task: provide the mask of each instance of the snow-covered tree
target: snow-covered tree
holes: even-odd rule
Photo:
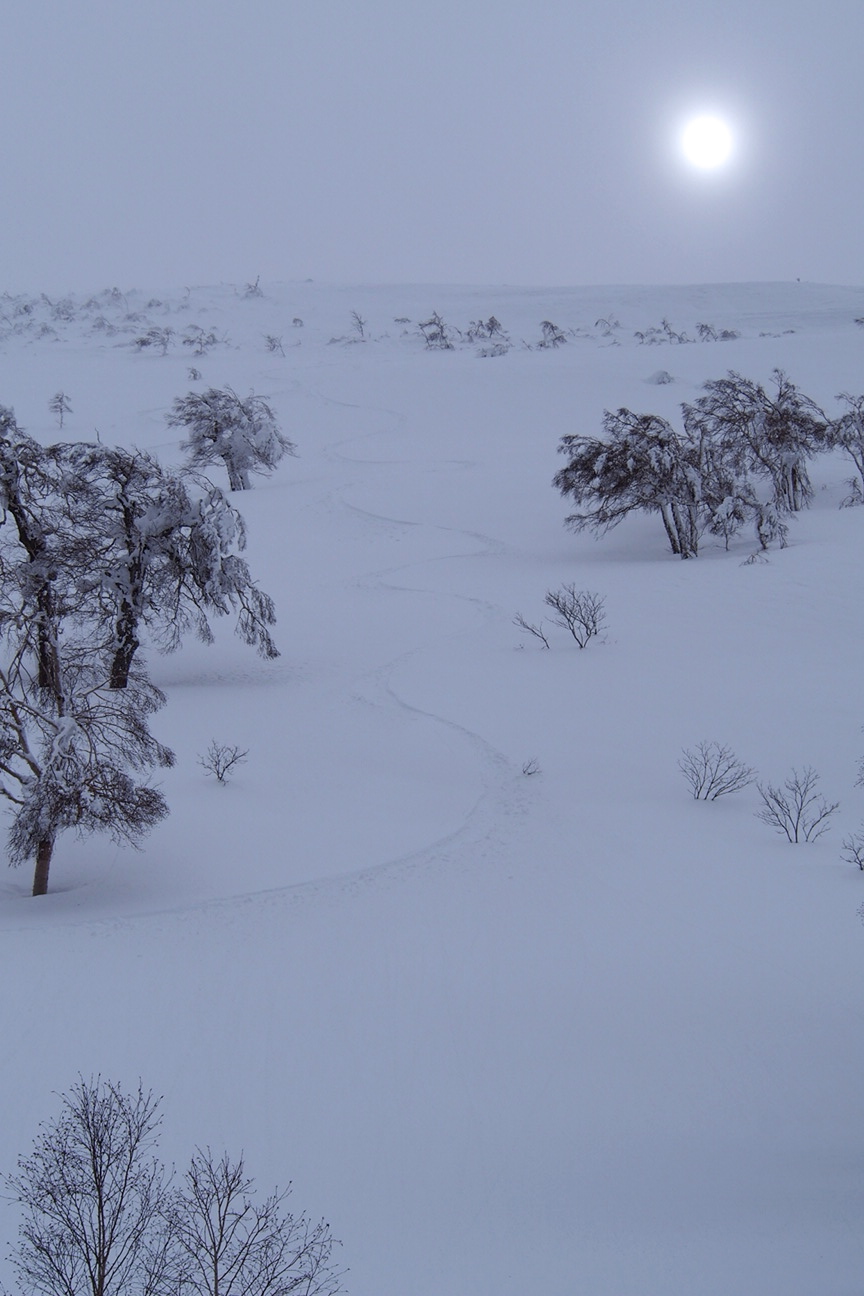
[[[140,670],[124,697],[109,688],[109,657],[86,585],[98,568],[97,534],[93,527],[93,488],[86,475],[57,446],[45,450],[20,430],[10,409],[0,412],[0,642],[0,794],[13,808],[8,854],[13,865],[35,856],[34,894],[44,894],[57,836],[70,827],[81,833],[108,831],[116,840],[134,843],[168,812],[163,796],[137,777],[154,766],[171,765],[174,755],[149,734],[148,718],[165,700]]]
[[[723,379],[708,381],[703,386],[704,394],[691,405],[682,406],[685,428],[692,437],[710,440],[715,458],[723,461],[728,471],[740,480],[764,478],[770,483],[776,508],[782,513],[797,512],[812,499],[812,489],[807,468],[807,462],[830,442],[827,419],[812,400],[802,394],[781,370],[774,370],[773,377],[776,390],[771,395],[759,384],[731,370]]]
[[[788,514],[802,507],[812,495],[806,462],[830,442],[831,431],[813,402],[801,394],[782,372],[775,371],[776,394],[770,397],[761,386],[730,371],[726,378],[704,384],[704,395],[691,405],[682,405],[683,429],[679,433],[662,417],[625,410],[603,412],[604,438],[566,435],[558,446],[569,462],[554,477],[554,485],[582,507],[565,521],[575,530],[607,531],[633,511],[659,512],[673,552],[685,558],[697,556],[700,536],[708,530],[728,541],[749,520],[763,549],[776,540],[785,544]],[[854,410],[846,434],[854,438]]]
[[[25,636],[4,638],[0,677],[0,794],[14,809],[8,841],[8,860],[13,866],[35,859],[33,895],[45,895],[55,844],[61,832],[71,829],[80,835],[107,831],[116,842],[134,845],[169,812],[163,794],[140,777],[154,767],[172,766],[175,755],[151,735],[148,725],[150,715],[164,704],[164,696],[142,672],[131,673],[128,687],[120,692],[107,686],[107,662],[90,641],[75,641],[57,634],[56,671],[49,687],[42,687],[32,667],[35,646]]]
[[[57,627],[65,612],[70,590],[63,574],[83,561],[77,551],[81,534],[77,518],[86,505],[86,487],[71,478],[64,479],[44,449],[18,426],[13,410],[0,406],[0,632],[19,625],[22,618],[35,643],[39,687],[50,690],[58,686]]]
[[[847,393],[841,393],[837,398],[846,405],[846,412],[830,424],[829,433],[831,444],[842,449],[853,462],[857,475],[851,482],[853,493],[850,502],[864,502],[864,396],[853,396]]]
[[[553,483],[563,495],[571,497],[581,509],[566,519],[567,525],[578,531],[588,529],[600,534],[614,527],[632,512],[641,511],[660,514],[673,553],[685,558],[697,555],[700,526],[700,483],[691,445],[662,417],[622,409],[603,412],[604,440],[580,435],[564,435],[558,449],[569,462],[554,476]]]
[[[202,393],[191,392],[175,400],[167,420],[170,426],[187,428],[187,436],[180,447],[189,453],[189,463],[194,468],[206,467],[215,462],[223,463],[227,471],[231,490],[250,489],[250,473],[266,475],[274,469],[284,456],[296,454],[295,445],[279,430],[273,410],[264,399],[253,394],[243,399],[230,388],[221,389],[210,388]]]
[[[89,572],[80,574],[81,587],[96,619],[102,624],[111,655],[110,683],[113,688],[125,688],[144,626],[160,650],[173,651],[191,629],[206,643],[214,639],[208,616],[236,614],[238,636],[268,659],[279,655],[269,631],[276,619],[272,599],[255,585],[247,563],[240,555],[246,544],[245,522],[219,489],[194,472],[170,472],[148,453],[88,444],[56,448],[63,467],[76,480],[84,480],[91,507],[85,524],[92,536],[93,555]]]

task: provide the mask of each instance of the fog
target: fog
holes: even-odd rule
[[[4,14],[4,72],[0,85],[4,230],[0,260],[0,290],[55,290],[310,278],[327,281],[549,284],[793,280],[862,283],[860,127],[864,98],[858,60],[864,37],[864,8],[855,0],[827,3],[775,0],[714,6],[633,0],[444,0],[422,5],[412,0],[151,0],[143,6],[109,0],[29,0]],[[687,167],[677,141],[687,116],[703,110],[723,114],[737,137],[733,161],[712,173]]]

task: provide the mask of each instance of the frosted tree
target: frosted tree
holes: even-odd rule
[[[639,511],[660,514],[672,552],[683,558],[697,556],[699,543],[701,496],[699,476],[691,447],[662,417],[622,409],[603,412],[604,440],[575,434],[562,437],[558,452],[567,456],[568,462],[554,477],[553,483],[563,495],[571,497],[581,508],[566,519],[566,524],[576,531],[588,529],[601,534],[618,525],[628,514]]]
[[[38,687],[50,690],[58,686],[57,626],[68,609],[70,593],[64,573],[82,563],[77,549],[81,530],[78,524],[80,514],[87,506],[85,484],[70,478],[63,480],[47,452],[18,426],[13,410],[0,406],[0,502],[3,512],[0,522],[0,629],[7,631],[23,622],[32,640],[38,664]]]
[[[64,422],[64,416],[72,411],[70,400],[63,391],[58,391],[49,402],[49,410],[57,417],[59,428],[62,430]]]
[[[60,447],[44,449],[20,431],[11,410],[0,410],[0,490],[4,512],[0,524],[0,795],[13,809],[8,855],[13,865],[35,857],[34,894],[45,893],[56,840],[68,828],[80,833],[107,831],[117,840],[134,843],[168,812],[162,795],[138,777],[153,767],[171,765],[174,755],[149,734],[148,717],[164,702],[162,695],[139,671],[126,696],[119,697],[108,687],[109,661],[99,629],[89,612],[83,574],[96,571],[95,537],[90,522],[93,500],[87,476],[65,461]]]
[[[187,428],[187,435],[180,448],[188,452],[190,465],[196,469],[221,461],[227,472],[231,491],[250,489],[250,473],[265,475],[273,471],[284,456],[296,454],[295,445],[279,430],[273,410],[263,398],[253,395],[242,399],[231,388],[221,389],[210,388],[202,393],[191,392],[175,400],[167,420],[170,426]]]
[[[780,512],[796,512],[810,502],[812,491],[807,465],[810,459],[829,444],[829,427],[825,417],[812,400],[802,394],[781,370],[774,370],[773,375],[775,390],[771,395],[759,384],[731,370],[723,379],[705,382],[703,393],[693,404],[682,406],[686,430],[694,439],[708,439],[729,473],[740,479],[764,478],[770,483],[773,503]]]
[[[846,412],[838,419],[831,422],[829,432],[831,444],[842,449],[854,465],[857,475],[850,483],[852,487],[852,495],[848,503],[864,503],[864,396],[855,397],[847,393],[841,393],[837,398],[846,405]]]
[[[84,602],[100,625],[111,656],[110,683],[112,688],[125,688],[144,627],[160,650],[172,651],[190,630],[206,643],[214,641],[209,617],[235,614],[237,635],[268,659],[279,655],[270,632],[276,618],[272,599],[256,585],[242,553],[247,541],[243,519],[214,485],[198,474],[169,472],[145,452],[88,444],[57,448],[58,456],[71,479],[84,482],[91,509],[82,524],[90,535],[91,568],[77,577]]]
[[[56,672],[49,687],[42,687],[32,666],[33,646],[25,634],[16,645],[5,636],[0,674],[0,795],[13,809],[7,853],[12,866],[35,860],[32,895],[45,895],[56,842],[62,832],[72,830],[81,835],[105,831],[118,843],[136,845],[169,811],[160,791],[141,778],[153,768],[173,765],[175,755],[149,733],[149,716],[164,704],[164,695],[141,673],[132,673],[127,690],[116,691],[107,686],[107,664],[90,642],[70,642],[66,633],[56,655]]]

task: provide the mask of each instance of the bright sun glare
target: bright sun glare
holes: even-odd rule
[[[730,157],[733,146],[733,135],[726,123],[718,117],[703,115],[690,120],[681,134],[681,145],[684,155],[691,164],[702,169],[712,169],[723,165]]]

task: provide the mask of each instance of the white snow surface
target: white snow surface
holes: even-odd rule
[[[851,1296],[864,1290],[864,926],[864,876],[840,858],[841,841],[864,817],[856,764],[863,753],[864,509],[839,509],[852,468],[838,455],[814,461],[814,505],[792,522],[789,547],[748,565],[754,538],[706,542],[695,562],[672,557],[658,517],[636,516],[600,540],[564,529],[568,504],[550,486],[562,434],[599,434],[604,406],[668,415],[731,368],[765,383],[776,366],[834,415],[839,391],[862,391],[864,289],[803,284],[587,289],[337,287],[267,284],[262,298],[229,286],[74,303],[69,320],[3,305],[0,399],[33,436],[136,444],[178,464],[178,439],[164,421],[173,397],[210,384],[266,396],[300,455],[232,499],[248,522],[250,567],[277,604],[279,660],[262,661],[220,620],[215,643],[146,658],[168,701],[152,728],[179,756],[161,782],[173,812],[136,854],[100,838],[59,840],[48,897],[33,900],[26,870],[0,876],[1,1170],[8,1173],[80,1071],[164,1094],[163,1157],[181,1168],[196,1144],[240,1152],[263,1189],[293,1181],[295,1207],[330,1220],[352,1296],[776,1296]],[[693,801],[676,766],[683,747],[719,740],[773,783],[809,764],[841,808],[832,831],[814,844],[791,846],[758,821],[755,787],[712,804]],[[512,624],[515,613],[540,621],[545,591],[566,582],[605,594],[609,629],[583,651],[553,628],[548,652]],[[415,327],[436,309],[452,327],[495,314],[515,343],[505,356],[425,349]],[[633,338],[663,319],[695,338],[697,321],[741,332],[737,340],[646,347]],[[212,739],[250,749],[230,785],[220,787],[196,762]],[[165,357],[131,344],[148,324],[177,330]],[[180,341],[190,323],[228,338],[198,359]],[[536,349],[542,319],[571,332],[558,350]],[[73,406],[60,434],[47,403],[62,388]],[[15,1238],[16,1208],[0,1211],[0,1241]],[[55,334],[15,326],[37,315]],[[281,336],[285,356],[266,350],[265,335]],[[353,309],[367,321],[364,342],[350,324]]]

